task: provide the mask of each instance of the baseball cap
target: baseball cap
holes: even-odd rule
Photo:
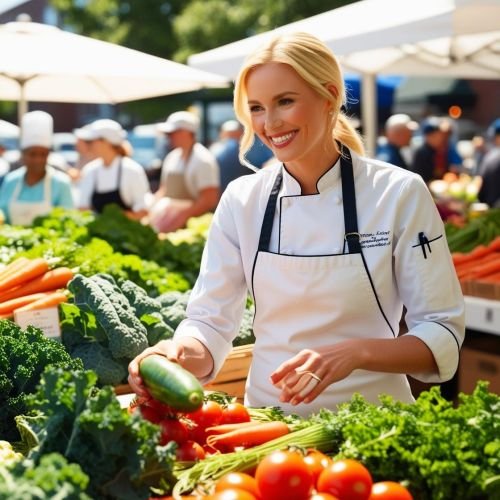
[[[490,134],[494,136],[495,135],[500,135],[500,118],[495,119],[490,126],[489,131],[490,129]]]
[[[178,111],[180,112],[175,112],[170,115],[165,122],[158,125],[158,129],[160,132],[169,133],[179,130],[186,130],[195,133],[197,132],[199,125],[199,118],[194,114],[190,112],[186,111]]]
[[[435,117],[431,117],[424,121],[422,125],[422,134],[426,135],[433,132],[440,130],[441,126],[441,121],[439,118]]]
[[[102,139],[116,146],[121,145],[127,134],[118,122],[110,119],[99,119],[81,128],[74,131],[75,137],[88,141]]]
[[[226,120],[221,126],[221,131],[226,132],[232,132],[241,131],[243,128],[241,124],[236,120]]]
[[[399,114],[394,114],[388,118],[385,124],[385,128],[388,129],[399,126],[405,126],[409,129],[414,131],[418,129],[419,125],[416,121],[412,120],[410,116],[406,114],[401,113]]]

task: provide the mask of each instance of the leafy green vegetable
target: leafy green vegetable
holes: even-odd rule
[[[15,426],[14,417],[26,411],[26,399],[27,395],[34,392],[45,367],[50,365],[59,366],[64,366],[70,369],[82,368],[80,360],[73,360],[63,346],[58,341],[46,338],[41,330],[30,326],[26,330],[22,330],[19,326],[8,320],[0,320],[0,438],[9,441],[15,441],[19,439],[19,435]]]
[[[108,296],[96,282],[77,273],[68,284],[68,288],[74,295],[75,304],[83,309],[93,313],[108,337],[108,346],[114,359],[126,358],[130,359],[138,355],[148,346],[146,330],[137,317],[129,310],[124,307],[121,298],[121,294],[113,294]]]
[[[92,500],[85,492],[89,481],[88,476],[82,472],[81,468],[76,464],[69,464],[64,457],[56,453],[52,453],[41,457],[38,466],[31,460],[27,459],[10,468],[0,465],[0,500]]]
[[[69,462],[78,464],[91,480],[86,491],[92,498],[130,500],[148,499],[150,486],[169,488],[174,482],[172,468],[175,456],[175,445],[158,446],[160,428],[148,422],[139,415],[131,415],[122,410],[112,388],[108,386],[100,390],[95,389],[96,375],[90,371],[69,371],[49,368],[44,373],[38,390],[29,400],[29,409],[39,413],[39,417],[18,417],[18,425],[24,428],[23,436],[27,434],[35,437],[38,445],[31,450],[29,457],[38,465],[43,456],[55,452],[62,454]]]

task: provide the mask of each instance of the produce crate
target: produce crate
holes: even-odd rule
[[[230,395],[236,397],[239,402],[243,401],[245,390],[245,385],[252,358],[253,344],[235,347],[227,357],[223,366],[215,379],[210,383],[205,385],[205,390],[220,391],[225,392]]]
[[[459,391],[470,394],[474,389],[478,380],[485,380],[490,382],[489,391],[495,393],[500,393],[500,355],[492,354],[469,348],[463,348],[461,352],[461,357],[459,367]]]

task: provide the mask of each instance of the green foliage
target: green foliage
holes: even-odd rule
[[[35,391],[36,387],[40,380],[41,374],[46,366],[64,366],[70,369],[82,368],[81,361],[73,360],[63,346],[58,341],[46,338],[41,330],[30,326],[26,330],[22,330],[19,326],[8,320],[0,320],[0,439],[11,441],[17,441],[19,437],[14,421],[14,417],[26,411],[26,396]]]
[[[107,335],[108,347],[114,359],[131,359],[139,354],[148,347],[146,329],[132,311],[129,306],[125,307],[123,299],[127,300],[122,294],[115,291],[109,294],[103,289],[101,284],[90,278],[78,274],[68,283],[68,289],[73,293],[75,303],[80,309],[93,314],[100,325]]]
[[[457,408],[441,396],[438,387],[433,387],[430,391],[422,393],[414,404],[407,404],[395,401],[389,396],[381,396],[381,405],[374,405],[367,402],[359,395],[355,395],[350,402],[340,406],[337,415],[325,409],[312,418],[313,422],[321,422],[329,428],[338,456],[352,458],[362,461],[369,469],[375,481],[388,479],[407,483],[415,498],[432,500],[488,498],[500,498],[500,395],[488,392],[486,383],[480,382],[472,395],[460,395],[460,403]]]
[[[58,498],[68,500],[92,500],[85,492],[89,481],[88,477],[77,464],[69,464],[65,458],[56,452],[42,456],[37,466],[31,459],[26,459],[9,469],[0,464],[0,500],[53,500]]]
[[[251,344],[255,343],[255,337],[253,331],[253,322],[255,311],[253,304],[251,307],[244,310],[243,316],[238,335],[233,341],[233,347]]]
[[[40,414],[37,418],[18,418],[18,425],[24,429],[23,435],[33,435],[37,444],[30,454],[30,458],[38,465],[43,456],[55,452],[64,456],[68,461],[79,465],[91,480],[86,492],[93,498],[106,499],[137,500],[149,498],[149,487],[162,485],[168,488],[173,482],[172,467],[174,459],[174,448],[172,444],[162,447],[157,445],[160,431],[158,427],[148,422],[139,415],[131,415],[122,410],[112,388],[107,386],[101,390],[95,389],[96,375],[90,371],[67,371],[60,369],[47,369],[43,376],[37,392],[29,400],[29,409]]]

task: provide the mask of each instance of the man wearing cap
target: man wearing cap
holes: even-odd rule
[[[379,147],[377,154],[377,159],[405,169],[409,168],[408,162],[402,153],[403,148],[407,148],[410,144],[412,137],[414,131],[418,128],[418,124],[414,121],[406,114],[396,114],[389,117],[385,124],[385,133],[387,142]]]
[[[143,167],[127,156],[124,144],[126,137],[126,132],[117,121],[106,119],[100,119],[81,129],[75,131],[76,136],[81,139],[90,142],[90,152],[97,158],[83,167],[79,190],[80,191],[78,204],[81,209],[91,209],[98,213],[102,212],[106,205],[115,204],[124,210],[127,216],[134,219],[140,219],[147,214],[146,205],[146,198],[150,193],[149,183]]]
[[[492,148],[484,157],[479,167],[478,172],[482,179],[482,184],[478,194],[478,198],[481,202],[486,203],[492,207],[500,207],[500,117],[493,122],[490,128],[489,133],[493,140]]]
[[[199,119],[195,114],[185,111],[179,111],[170,115],[165,123],[159,125],[159,130],[167,135],[172,151],[166,156],[162,168],[160,186],[155,195],[155,201],[149,212],[150,222],[153,228],[159,232],[169,232],[185,226],[187,221],[190,217],[199,216],[216,208],[220,194],[220,181],[219,168],[215,158],[211,152],[201,144],[196,141],[196,134],[199,127]]]
[[[422,176],[425,182],[428,183],[433,180],[441,179],[445,173],[449,170],[448,156],[442,152],[447,150],[448,135],[442,124],[442,120],[437,117],[430,117],[422,125],[422,131],[424,142],[416,149],[411,168],[412,171]]]
[[[251,169],[241,164],[239,160],[239,142],[243,132],[243,126],[236,120],[228,120],[220,126],[219,140],[211,145],[210,150],[214,155],[220,168],[220,178],[221,192],[223,192],[231,181],[243,175],[253,174]]]
[[[20,143],[22,166],[6,175],[0,191],[0,208],[4,214],[7,222],[16,225],[31,225],[36,216],[47,215],[53,207],[59,206],[73,209],[74,204],[72,196],[70,179],[66,174],[48,165],[47,160],[52,146],[53,130],[53,119],[48,113],[41,111],[34,111],[25,114],[22,118]]]

